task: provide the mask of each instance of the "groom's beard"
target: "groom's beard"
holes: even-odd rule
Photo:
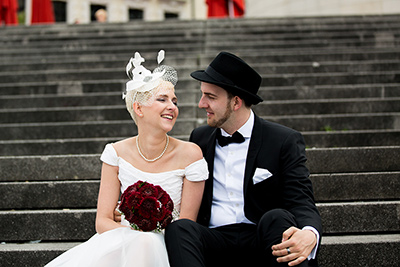
[[[208,125],[215,128],[222,128],[223,124],[229,119],[233,111],[232,110],[230,106],[230,102],[229,101],[226,107],[225,113],[223,114],[221,118],[217,118],[216,114],[214,112],[214,119],[211,119],[207,121]]]

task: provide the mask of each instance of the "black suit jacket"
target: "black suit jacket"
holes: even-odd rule
[[[278,124],[266,121],[255,115],[255,120],[248,151],[246,165],[244,181],[244,209],[245,215],[250,221],[257,223],[263,214],[272,209],[281,208],[290,211],[295,217],[300,229],[305,226],[311,226],[318,230],[321,235],[322,231],[321,220],[314,201],[312,186],[309,176],[309,172],[306,166],[305,144],[302,136],[299,132]],[[205,189],[198,217],[198,222],[207,227],[210,219],[213,191],[213,172],[216,138],[216,129],[208,126],[203,126],[193,130],[189,140],[200,146],[209,168],[209,178],[206,182]],[[273,174],[270,178],[253,185],[253,178],[256,168],[266,169]]]

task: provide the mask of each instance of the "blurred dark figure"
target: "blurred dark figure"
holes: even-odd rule
[[[107,22],[107,11],[104,9],[100,9],[95,12],[95,17],[97,22],[102,23]]]

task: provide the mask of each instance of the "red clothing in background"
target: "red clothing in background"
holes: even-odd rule
[[[17,25],[18,23],[17,13],[18,9],[18,4],[17,0],[0,0],[0,26],[4,20],[5,25]]]
[[[206,0],[206,2],[208,6],[208,17],[220,18],[227,17],[240,17],[244,15],[245,7],[245,0]],[[233,14],[230,14],[229,1],[231,1],[233,6]]]
[[[51,0],[32,0],[32,15],[31,20],[32,24],[45,24],[54,23],[55,21],[54,13],[52,4]]]

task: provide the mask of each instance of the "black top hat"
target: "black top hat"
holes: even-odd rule
[[[262,77],[244,61],[238,57],[228,52],[221,52],[216,57],[204,71],[201,70],[190,73],[194,79],[204,82],[214,84],[223,88],[229,92],[242,98],[251,104],[257,104],[263,101],[261,97],[257,95],[258,90],[261,84]]]

